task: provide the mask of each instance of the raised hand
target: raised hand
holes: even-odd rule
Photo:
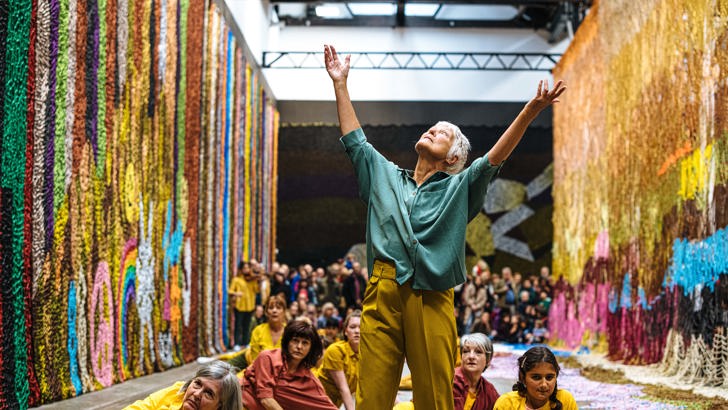
[[[350,55],[346,56],[343,62],[339,58],[337,53],[334,47],[330,45],[324,45],[324,51],[325,63],[326,69],[329,75],[334,82],[345,81],[347,79],[350,67]]]
[[[553,89],[549,89],[548,80],[543,80],[539,82],[536,96],[527,104],[532,108],[540,111],[546,108],[552,104],[561,101],[557,98],[566,90],[566,86],[562,80],[559,80],[555,85]]]

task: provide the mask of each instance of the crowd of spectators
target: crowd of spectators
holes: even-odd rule
[[[248,287],[239,284],[230,287],[231,305],[236,314],[230,315],[238,322],[234,327],[234,344],[236,349],[249,345],[252,329],[265,320],[263,303],[271,295],[280,294],[289,303],[286,313],[288,321],[305,316],[319,329],[325,343],[334,341],[341,328],[342,321],[350,312],[361,308],[368,277],[367,268],[350,253],[346,258],[332,263],[326,267],[314,267],[310,264],[294,266],[274,262],[268,272],[256,259],[241,264],[233,283],[240,281],[248,282]],[[548,267],[543,266],[538,274],[523,274],[505,266],[498,272],[492,272],[485,260],[480,260],[468,275],[466,282],[455,288],[455,312],[459,335],[477,332],[488,335],[495,341],[510,343],[543,343],[548,337],[548,312],[551,302],[553,281]],[[241,299],[251,300],[246,305],[247,313],[241,315],[237,310]]]
[[[459,335],[475,332],[484,333],[494,340],[509,343],[543,343],[548,337],[548,313],[551,301],[553,283],[549,268],[545,266],[541,268],[539,274],[529,274],[525,276],[519,272],[513,272],[510,267],[503,267],[500,273],[491,271],[487,263],[481,259],[473,269],[465,283],[455,289],[456,313]]]
[[[368,278],[367,270],[352,254],[344,259],[333,263],[326,267],[314,267],[310,264],[303,264],[295,267],[275,262],[271,265],[270,271],[266,271],[261,263],[254,259],[247,262],[241,262],[229,288],[230,305],[233,313],[230,317],[234,319],[232,324],[234,349],[237,350],[249,344],[253,328],[265,320],[265,310],[263,304],[271,295],[280,295],[288,304],[286,312],[288,322],[303,317],[308,318],[319,330],[325,340],[333,341],[336,335],[340,332],[343,318],[361,307]]]

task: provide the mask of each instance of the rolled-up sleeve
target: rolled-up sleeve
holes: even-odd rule
[[[255,379],[255,394],[258,400],[274,397],[274,390],[277,383],[275,371],[276,366],[275,365],[273,356],[267,352],[264,352],[257,358],[253,364]]]
[[[465,172],[467,172],[467,179],[469,187],[468,192],[468,221],[472,220],[480,210],[483,205],[487,191],[488,185],[492,179],[496,176],[502,167],[503,163],[496,166],[490,164],[487,155],[475,159]]]

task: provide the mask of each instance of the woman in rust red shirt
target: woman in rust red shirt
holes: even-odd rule
[[[243,391],[243,407],[248,410],[292,409],[311,410],[338,410],[326,394],[320,382],[310,370],[322,355],[323,349],[321,341],[313,325],[304,320],[296,320],[285,327],[281,342],[281,348],[263,351],[245,371],[241,380]]]

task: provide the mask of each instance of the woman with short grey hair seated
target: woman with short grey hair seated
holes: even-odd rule
[[[454,410],[468,409],[475,410],[492,410],[499,395],[494,386],[485,379],[482,375],[489,365],[493,354],[493,346],[491,340],[485,335],[481,333],[473,333],[462,336],[460,343],[461,353],[461,366],[455,369],[453,384]]]
[[[158,391],[141,400],[125,408],[125,410],[179,410],[183,409],[212,410],[242,410],[242,396],[238,379],[236,375],[238,369],[225,362],[217,360],[207,364],[198,370],[193,378],[185,382],[180,381],[169,387]]]
[[[460,341],[461,365],[454,370],[453,388],[454,410],[492,410],[499,395],[494,386],[481,375],[489,365],[493,354],[493,348],[491,340],[485,335],[481,333],[473,333],[463,336]],[[411,402],[401,402],[395,405],[393,410],[416,410],[415,403]]]

